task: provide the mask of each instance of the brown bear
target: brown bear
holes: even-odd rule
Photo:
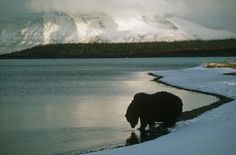
[[[139,117],[140,119],[141,124],[139,129],[144,131],[148,123],[150,129],[154,124],[155,126],[155,122],[163,122],[163,123],[165,127],[169,127],[175,125],[176,122],[178,117],[182,112],[182,108],[183,104],[181,99],[177,96],[168,92],[158,92],[154,94],[138,93],[134,96],[133,100],[127,109],[126,115],[125,115],[127,120],[130,124],[133,129],[137,124],[138,122]]]

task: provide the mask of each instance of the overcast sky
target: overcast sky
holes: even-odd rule
[[[0,0],[0,17],[7,17],[12,18],[18,16],[22,16],[27,13],[43,12],[52,10],[56,11],[60,11],[68,13],[75,13],[80,12],[84,13],[89,12],[104,12],[112,16],[116,16],[149,15],[157,15],[161,16],[163,15],[176,16],[191,20],[200,24],[207,27],[211,28],[224,29],[236,33],[236,0],[170,0]]]

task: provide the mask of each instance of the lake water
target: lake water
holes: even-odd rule
[[[216,101],[215,97],[170,88],[152,81],[153,78],[146,73],[159,70],[187,68],[197,66],[203,63],[214,61],[222,61],[236,58],[135,58],[131,59],[125,58],[123,59],[74,59],[44,60],[0,60],[0,154],[9,155],[16,154],[28,155],[39,154],[82,153],[91,150],[95,150],[125,144],[132,131],[124,116],[128,105],[136,93],[141,92],[153,93],[165,90],[176,94],[181,97],[184,103],[184,110],[190,110]]]

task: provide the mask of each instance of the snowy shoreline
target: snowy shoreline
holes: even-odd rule
[[[147,154],[151,155],[158,154],[204,154],[208,155],[210,154],[214,155],[221,154],[236,154],[236,141],[234,137],[236,129],[236,101],[234,100],[228,103],[207,112],[195,118],[185,121],[178,122],[174,132],[171,132],[167,135],[154,140],[139,144],[110,150],[106,150],[98,152],[88,153],[92,155],[104,155],[133,154],[140,155]],[[211,94],[217,94],[231,98],[236,100],[236,80],[235,76],[229,75],[223,75],[226,73],[235,72],[235,69],[221,68],[216,68],[212,69],[200,67],[193,68],[177,70],[158,71],[153,74],[163,77],[160,81],[167,84],[189,90],[194,90]]]
[[[184,121],[195,118],[204,113],[210,110],[218,107],[229,102],[233,101],[234,99],[231,98],[226,96],[210,92],[200,91],[202,90],[192,89],[186,88],[171,84],[171,83],[166,82],[162,81],[163,76],[160,76],[153,73],[149,73],[149,75],[155,77],[153,81],[155,81],[159,83],[163,84],[170,87],[182,90],[190,91],[192,92],[199,93],[216,97],[218,100],[214,102],[210,103],[207,105],[188,111],[183,112],[179,118],[178,117],[178,121]]]

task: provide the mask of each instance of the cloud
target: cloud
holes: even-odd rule
[[[0,0],[0,16],[3,17],[17,16],[21,16],[27,13],[35,13],[49,11],[60,11],[68,13],[78,13],[99,12],[103,12],[108,14],[111,16],[124,16],[145,15],[157,15],[162,16],[164,15],[181,17],[201,24],[210,28],[226,29],[236,32],[236,10],[235,8],[236,4],[236,0],[199,0],[195,1],[183,0]]]
[[[25,12],[25,8],[24,4],[25,0],[1,0],[0,3],[0,17],[4,17],[19,16],[23,13]]]
[[[12,15],[23,14],[29,12],[42,12],[54,10],[55,11],[60,11],[70,13],[85,12],[103,12],[114,15],[121,14],[132,14],[136,13],[151,14],[157,14],[176,13],[181,10],[183,10],[184,3],[182,1],[166,0],[128,0],[130,1],[124,0],[1,0],[0,2],[1,12],[2,12],[1,16]]]
[[[199,23],[204,26],[214,29],[225,29],[230,31],[236,33],[236,11],[235,7],[236,5],[236,1],[234,0],[223,0],[225,1],[219,0],[202,0],[194,1],[184,0],[184,2],[191,11],[187,14],[183,14],[182,16],[187,19]]]

